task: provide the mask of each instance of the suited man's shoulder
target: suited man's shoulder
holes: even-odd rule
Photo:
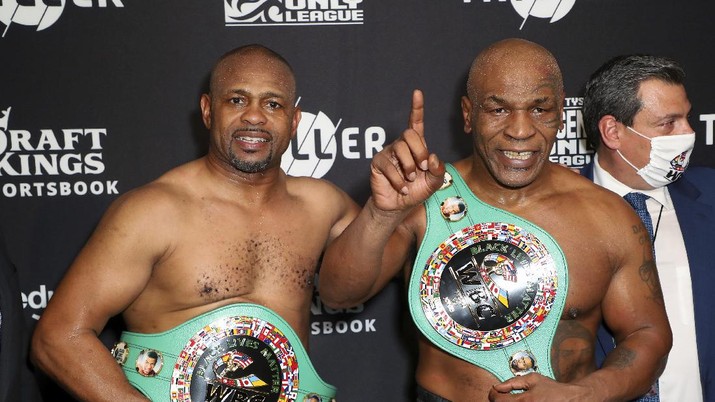
[[[700,183],[704,181],[706,185],[707,184],[715,184],[714,179],[715,181],[715,168],[711,167],[703,166],[689,166],[685,172],[683,176],[689,180],[695,183]]]
[[[704,196],[709,198],[715,200],[715,168],[700,166],[689,166],[679,181],[682,180],[697,188],[701,193],[701,197]]]

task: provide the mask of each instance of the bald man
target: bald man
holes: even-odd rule
[[[373,296],[413,258],[415,263],[406,273],[410,313],[421,334],[416,375],[418,401],[507,401],[525,397],[529,400],[626,400],[645,393],[661,369],[671,345],[671,336],[647,232],[633,210],[619,197],[596,186],[566,168],[549,162],[548,157],[562,123],[564,92],[561,73],[555,58],[545,48],[525,40],[509,39],[491,45],[477,56],[471,67],[462,106],[465,132],[473,138],[473,153],[465,159],[446,165],[428,151],[424,134],[422,93],[414,91],[408,130],[374,158],[371,167],[372,196],[359,216],[327,249],[321,269],[320,294],[327,306],[350,307]],[[608,357],[602,369],[596,371],[594,360],[595,335],[602,317],[617,334],[618,346]],[[466,207],[462,219],[454,220],[439,211],[443,201],[456,199]]]
[[[316,395],[330,401],[336,390],[316,376],[307,357],[309,312],[317,264],[326,244],[339,234],[360,210],[344,192],[322,180],[288,177],[280,168],[280,161],[298,127],[301,112],[296,106],[296,84],[292,68],[280,55],[260,45],[248,45],[223,54],[211,72],[210,91],[199,99],[203,121],[210,133],[208,155],[171,170],[153,182],[123,195],[110,206],[97,228],[64,277],[37,326],[33,341],[33,356],[39,366],[81,400],[101,401],[182,400],[278,400]],[[97,337],[109,318],[120,313],[128,328],[110,354]],[[156,356],[155,375],[145,376],[139,368],[147,356]]]

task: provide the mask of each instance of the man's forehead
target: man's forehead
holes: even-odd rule
[[[481,103],[493,102],[498,103],[524,103],[555,101],[563,97],[559,92],[556,84],[551,79],[539,82],[531,82],[519,81],[509,82],[493,85],[488,84],[480,88],[477,87],[475,92],[478,100]]]
[[[638,90],[638,95],[641,100],[664,98],[672,98],[676,95],[676,100],[687,100],[687,95],[684,86],[681,84],[668,82],[658,79],[653,78],[640,82]]]
[[[534,67],[521,64],[512,66],[509,68],[504,68],[497,64],[494,64],[480,71],[474,71],[475,75],[472,80],[476,91],[486,93],[499,93],[528,94],[536,92],[542,92],[546,91],[557,92],[562,87],[559,82],[560,76],[557,72],[550,68],[544,66],[538,67]]]
[[[639,113],[644,112],[659,117],[683,115],[689,113],[691,105],[683,85],[675,83],[671,83],[655,79],[651,79],[642,82],[639,87],[638,93],[638,97],[641,103],[641,108]]]
[[[273,91],[285,92],[287,96],[291,96],[295,91],[295,80],[291,71],[285,64],[274,58],[263,55],[249,56],[231,56],[217,66],[214,76],[215,89],[224,92],[232,92],[240,90],[249,91],[256,91],[251,87],[264,87],[273,88]]]
[[[532,97],[534,92],[542,93],[551,91],[558,96],[562,96],[563,86],[560,69],[553,55],[541,46],[527,41],[516,39],[510,39],[498,43],[482,52],[475,60],[471,68],[469,80],[472,86],[468,91],[482,99],[494,96],[499,96],[503,98],[507,95],[519,97]]]
[[[287,82],[272,80],[257,80],[247,79],[246,76],[242,76],[243,79],[229,80],[222,84],[217,85],[216,93],[226,95],[230,94],[264,99],[265,98],[280,98],[288,100],[292,100],[295,96],[295,92],[293,88],[289,86]]]
[[[263,68],[274,69],[280,69],[286,72],[289,72],[290,68],[280,59],[274,56],[258,50],[254,50],[233,54],[226,57],[219,63],[219,67],[224,66],[259,66]]]
[[[262,76],[274,76],[283,80],[289,81],[293,80],[292,74],[289,68],[283,63],[277,59],[261,55],[254,55],[240,56],[236,55],[223,60],[217,67],[216,72],[216,76],[239,76],[237,77],[245,76],[248,78]]]

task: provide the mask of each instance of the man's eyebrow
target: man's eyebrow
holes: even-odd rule
[[[691,110],[687,110],[689,111],[685,113],[668,113],[664,115],[658,116],[656,116],[658,121],[669,119],[680,118],[689,116]]]
[[[479,105],[481,107],[488,103],[491,103],[499,105],[509,104],[513,103],[507,100],[496,95],[491,95],[483,100]],[[552,101],[556,98],[549,96],[537,97],[539,98],[529,99],[525,100],[525,102],[533,104],[544,104]]]
[[[542,104],[547,103],[551,101],[553,101],[554,98],[549,96],[545,96],[543,97],[537,98],[532,101],[537,104]]]
[[[288,99],[288,95],[272,91],[267,91],[256,94],[259,98],[273,98]],[[228,92],[229,94],[248,95],[254,95],[254,93],[248,90],[244,89],[236,88],[238,89],[233,89]]]
[[[496,95],[491,95],[483,100],[479,105],[480,107],[484,105],[486,103],[493,103],[501,105],[509,102],[506,101],[506,100]]]

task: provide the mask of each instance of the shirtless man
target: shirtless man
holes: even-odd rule
[[[282,57],[261,45],[249,45],[224,54],[211,71],[210,92],[199,99],[204,123],[211,133],[207,156],[175,168],[149,184],[124,194],[111,205],[98,227],[61,282],[37,326],[33,341],[33,356],[38,365],[82,401],[135,401],[147,399],[128,382],[126,376],[137,376],[135,354],[146,348],[163,352],[164,368],[145,389],[169,383],[179,353],[192,335],[207,343],[195,329],[185,331],[170,354],[166,343],[150,344],[145,334],[157,334],[216,311],[224,313],[196,323],[197,329],[226,316],[259,316],[257,321],[235,321],[242,331],[240,336],[229,335],[221,346],[206,346],[225,360],[209,362],[200,359],[196,350],[188,350],[197,367],[193,377],[206,381],[206,393],[216,392],[220,373],[254,374],[262,355],[275,359],[278,350],[264,351],[265,346],[244,334],[246,328],[265,321],[293,334],[293,338],[286,334],[302,365],[300,349],[307,347],[310,304],[318,261],[326,245],[342,231],[357,214],[360,208],[340,189],[322,180],[288,177],[280,168],[280,160],[296,133],[301,113],[296,105],[296,83],[291,67]],[[129,330],[128,355],[121,367],[97,337],[110,317],[121,313]],[[321,389],[301,389],[308,384],[307,370],[301,370],[299,396],[314,392],[329,400],[334,389],[315,378]],[[285,348],[283,336],[270,330],[256,335],[275,341],[271,347]],[[226,392],[237,392],[233,379],[225,379]],[[227,347],[239,344],[249,347],[238,352]],[[236,362],[249,367],[241,373],[236,372]],[[281,317],[290,327],[279,325]],[[217,339],[229,332],[217,332]],[[274,377],[270,363],[267,373]],[[159,397],[168,401],[169,393]],[[251,349],[261,353],[250,356]],[[243,309],[250,302],[251,310]]]
[[[518,38],[497,42],[479,54],[472,65],[462,106],[465,131],[473,137],[473,154],[447,167],[427,149],[423,131],[424,98],[418,90],[414,92],[408,130],[374,158],[371,167],[372,196],[359,216],[327,249],[321,269],[320,292],[322,300],[331,307],[345,307],[361,303],[379,291],[414,255],[414,246],[420,246],[413,269],[406,272],[411,313],[421,332],[416,376],[419,401],[577,400],[582,401],[626,400],[645,393],[663,365],[672,341],[647,233],[627,203],[566,168],[550,162],[548,156],[562,123],[564,91],[560,70],[554,57],[539,45]],[[602,317],[615,332],[619,344],[599,371],[594,368],[594,338]],[[458,195],[466,205],[466,218],[453,223],[439,214],[440,201]],[[517,363],[521,358],[531,361],[529,367]]]

